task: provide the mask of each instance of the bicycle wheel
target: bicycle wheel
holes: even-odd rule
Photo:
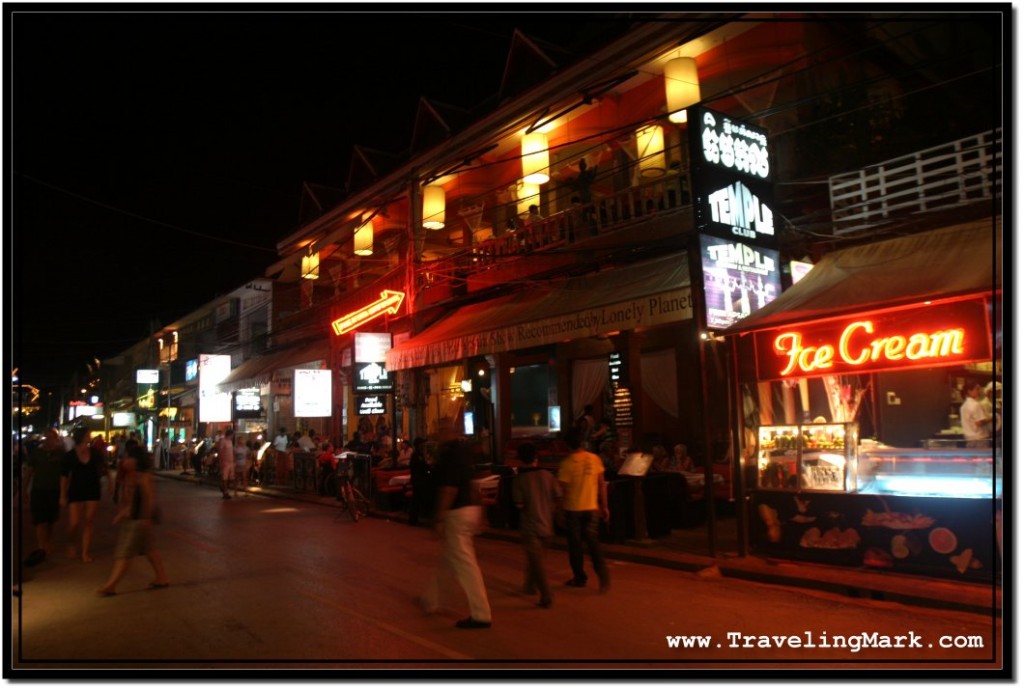
[[[353,495],[352,508],[353,518],[358,521],[360,517],[369,515],[369,501],[359,491],[353,487],[352,491]]]

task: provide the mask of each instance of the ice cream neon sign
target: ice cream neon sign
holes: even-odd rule
[[[761,380],[943,366],[992,359],[992,340],[985,302],[978,300],[963,300],[925,306],[918,306],[820,321],[755,333],[758,375]]]
[[[936,331],[930,334],[919,332],[907,336],[896,334],[877,337],[869,341],[866,337],[876,332],[873,321],[856,321],[848,325],[842,332],[836,346],[826,345],[805,347],[802,342],[802,335],[797,332],[785,332],[776,337],[774,347],[777,353],[786,355],[790,360],[780,374],[785,377],[796,371],[806,374],[811,374],[819,370],[826,371],[834,367],[836,357],[851,366],[860,366],[869,362],[874,363],[884,359],[888,361],[934,359],[963,354],[965,334],[963,328]]]
[[[342,335],[353,330],[386,313],[393,315],[397,312],[405,297],[405,293],[400,291],[384,290],[380,292],[380,299],[331,322],[331,326],[336,335]]]

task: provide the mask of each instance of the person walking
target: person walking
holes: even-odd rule
[[[149,588],[167,588],[169,584],[162,559],[154,545],[153,526],[158,520],[159,512],[151,466],[147,453],[138,445],[129,450],[122,468],[125,475],[118,510],[113,520],[114,524],[121,524],[112,571],[107,581],[96,593],[101,596],[112,596],[116,594],[116,587],[127,572],[132,558],[136,556],[145,556],[153,568],[154,580],[149,584]]]
[[[24,561],[27,566],[33,566],[42,562],[50,553],[53,530],[60,514],[61,480],[62,459],[66,453],[56,429],[50,428],[45,431],[43,443],[35,449],[28,459],[24,481],[24,486],[29,492],[29,502],[31,517],[35,527],[37,548]]]
[[[559,483],[549,471],[539,467],[536,450],[532,444],[524,443],[517,448],[517,457],[522,463],[513,484],[513,501],[519,510],[520,531],[526,559],[526,568],[524,582],[524,593],[532,595],[539,591],[540,597],[538,605],[544,608],[552,607],[552,594],[544,566],[546,542],[554,535],[553,516],[559,504],[562,493]]]
[[[69,540],[68,557],[74,559],[78,557],[75,545],[78,530],[81,525],[81,560],[87,563],[92,561],[90,550],[93,533],[93,526],[101,495],[101,479],[106,479],[109,494],[113,494],[113,485],[110,481],[110,473],[109,468],[102,455],[90,445],[89,432],[86,428],[77,428],[73,434],[74,448],[63,456],[61,470],[60,493],[60,506],[68,508],[68,536]]]
[[[582,439],[578,431],[570,430],[565,437],[571,453],[559,465],[558,479],[563,489],[563,512],[566,530],[570,565],[574,576],[565,583],[571,587],[585,587],[588,579],[584,567],[584,543],[589,552],[598,578],[601,592],[606,592],[610,585],[609,573],[598,538],[598,520],[609,521],[610,514],[608,506],[603,464],[598,456],[582,448]]]
[[[217,443],[216,448],[221,478],[221,483],[222,499],[232,499],[228,491],[229,485],[234,483],[235,464],[234,433],[232,428],[228,428]]]
[[[476,557],[473,539],[480,529],[482,517],[482,508],[472,495],[472,467],[467,450],[463,444],[454,439],[445,442],[439,447],[437,469],[439,487],[434,526],[443,541],[438,567],[429,581],[421,602],[427,612],[436,612],[439,607],[443,582],[453,577],[462,588],[468,600],[470,616],[455,623],[458,628],[478,629],[491,627],[491,611],[482,575]]]

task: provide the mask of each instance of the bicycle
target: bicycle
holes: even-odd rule
[[[337,521],[346,511],[350,514],[354,522],[358,522],[361,517],[369,515],[370,507],[370,502],[352,482],[352,468],[350,462],[345,459],[339,459],[337,469],[329,475],[325,482],[326,487],[334,493],[339,504],[339,510],[335,517]]]

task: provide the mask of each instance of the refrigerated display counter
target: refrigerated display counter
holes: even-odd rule
[[[901,449],[858,443],[855,424],[799,425],[761,427],[758,434],[757,480],[750,496],[752,516],[751,545],[755,552],[782,558],[979,581],[997,578],[1001,547],[996,526],[1002,506],[1002,461],[1000,449]]]

